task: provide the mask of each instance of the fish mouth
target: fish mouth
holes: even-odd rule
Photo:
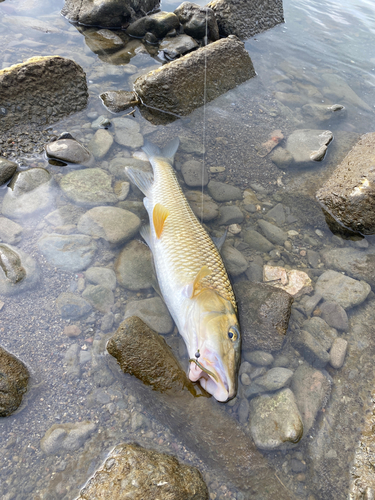
[[[218,401],[221,402],[225,402],[230,398],[234,397],[235,393],[231,394],[228,383],[227,378],[223,370],[219,370],[213,366],[211,362],[203,357],[198,360],[190,358],[189,379],[194,382],[199,381],[200,385]],[[209,368],[205,368],[208,364]]]

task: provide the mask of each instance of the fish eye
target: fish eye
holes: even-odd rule
[[[239,335],[239,333],[236,327],[233,326],[229,328],[228,333],[228,338],[232,340],[233,342],[237,340]]]

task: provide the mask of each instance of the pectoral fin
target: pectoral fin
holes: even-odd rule
[[[154,208],[153,211],[153,223],[156,235],[159,240],[162,234],[165,222],[170,213],[169,210],[159,203],[157,203]]]
[[[208,266],[204,265],[198,273],[193,283],[192,288],[191,298],[193,298],[199,289],[199,285],[200,281],[211,273],[210,268],[209,270]]]
[[[152,172],[146,172],[136,169],[129,167],[125,167],[126,173],[131,182],[135,184],[145,195],[145,196],[149,196],[150,191],[154,180]]]

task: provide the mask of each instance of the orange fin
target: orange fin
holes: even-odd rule
[[[198,286],[200,281],[211,273],[211,272],[207,265],[204,265],[200,270],[197,275],[193,282],[191,298],[193,298],[197,292],[198,290]]]
[[[164,226],[165,222],[167,218],[170,214],[169,210],[159,203],[157,203],[154,208],[153,211],[153,223],[155,230],[157,238],[160,239]]]

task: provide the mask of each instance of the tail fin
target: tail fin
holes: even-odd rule
[[[166,159],[173,166],[174,158],[175,154],[179,146],[179,138],[177,137],[172,140],[165,146],[161,149],[156,145],[146,140],[144,145],[142,149],[147,155],[150,159],[154,157],[160,157]]]

